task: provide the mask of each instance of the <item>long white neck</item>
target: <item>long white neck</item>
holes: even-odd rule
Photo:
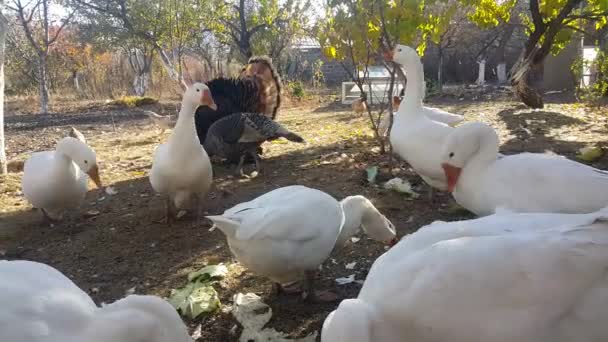
[[[66,137],[59,141],[56,147],[56,154],[55,161],[57,165],[64,166],[68,166],[72,163],[73,156],[76,152],[77,147],[80,142],[76,139],[71,137]]]
[[[399,115],[412,115],[420,113],[416,110],[412,110],[412,108],[417,108],[422,107],[422,101],[425,95],[425,86],[423,66],[419,58],[412,58],[404,63],[403,66],[405,70],[407,81],[403,99],[398,111]]]
[[[181,106],[180,112],[179,112],[176,124],[169,138],[169,145],[181,149],[181,147],[176,146],[182,144],[182,142],[187,143],[191,142],[196,136],[196,132],[194,116],[197,108],[198,108],[198,104],[194,104],[188,101],[183,100]]]
[[[492,128],[485,126],[480,126],[470,135],[478,140],[478,149],[472,156],[465,166],[466,169],[479,168],[484,168],[495,161],[496,161],[499,151],[499,139],[497,134]]]
[[[335,245],[337,249],[341,248],[349,238],[356,234],[361,225],[364,214],[366,213],[369,201],[363,196],[358,195],[356,196],[351,196],[347,197],[340,202],[345,217],[345,221],[339,234]]]

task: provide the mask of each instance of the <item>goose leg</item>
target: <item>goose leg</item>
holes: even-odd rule
[[[273,285],[273,291],[272,291],[275,296],[277,296],[283,293],[284,291],[282,285],[279,283],[274,282]]]
[[[42,208],[39,208],[39,209],[43,216],[43,224],[47,224],[51,226],[55,224],[56,222],[55,220],[51,218],[49,214]]]
[[[337,300],[338,296],[334,293],[328,290],[320,291],[315,291],[314,286],[314,281],[316,277],[316,271],[305,271],[305,289],[304,296],[305,300],[312,302],[320,303],[327,302],[332,302]]]
[[[171,225],[176,219],[176,209],[174,205],[173,201],[169,195],[167,195],[165,201],[165,217],[160,221],[162,222]]]
[[[201,223],[202,211],[201,199],[200,195],[195,195],[194,203],[196,212],[196,227],[200,227]]]
[[[284,286],[279,283],[274,282],[276,283],[273,283],[273,292],[277,295],[285,293],[286,294],[298,294],[302,293],[302,289],[298,287],[297,283]]]
[[[261,159],[259,155],[258,156],[257,151],[252,151],[251,154],[254,159],[256,170],[259,173],[257,174],[261,174],[263,170],[261,166]]]
[[[246,154],[242,154],[239,160],[239,162],[235,170],[237,175],[243,177],[245,176],[243,172],[243,166],[246,156]]]

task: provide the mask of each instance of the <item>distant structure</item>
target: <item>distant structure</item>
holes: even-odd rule
[[[294,43],[291,48],[292,52],[291,62],[289,62],[288,73],[289,77],[296,76],[300,79],[310,81],[313,77],[315,63],[320,60],[322,64],[320,68],[324,77],[326,85],[332,86],[339,85],[344,81],[351,79],[350,75],[338,61],[330,60],[323,54],[320,44],[314,38],[304,38]],[[350,73],[353,70],[352,65],[346,65]]]

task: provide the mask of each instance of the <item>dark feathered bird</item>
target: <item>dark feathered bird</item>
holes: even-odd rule
[[[196,112],[195,121],[199,141],[204,142],[208,130],[215,121],[230,114],[239,113],[262,113],[275,120],[281,103],[281,79],[274,67],[270,58],[262,56],[256,56],[251,58],[243,68],[238,79],[230,78],[218,78],[206,83],[218,108],[214,111],[207,107],[199,107]]]
[[[263,142],[280,138],[282,137],[294,142],[304,142],[303,138],[287,129],[278,123],[261,114],[253,113],[236,113],[216,121],[210,128],[204,142],[204,147],[208,154],[224,158],[233,161],[239,160],[237,168],[238,173],[242,175],[242,167],[246,156],[249,155],[253,157],[256,164],[256,169],[261,172],[260,163],[260,159],[257,153],[257,149]]]
[[[217,107],[216,111],[206,106],[202,106],[197,109],[195,116],[195,123],[197,134],[202,145],[205,140],[208,130],[214,122],[224,117],[235,113],[246,112],[258,112],[262,109],[263,105],[261,101],[262,96],[259,88],[256,82],[250,79],[217,78],[206,83],[210,90]]]

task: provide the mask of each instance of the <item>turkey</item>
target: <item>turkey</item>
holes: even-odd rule
[[[260,159],[257,153],[257,150],[261,143],[282,137],[288,140],[301,143],[305,141],[303,138],[285,128],[281,125],[262,114],[252,113],[235,113],[218,120],[209,128],[208,133],[204,142],[204,148],[211,155],[233,161],[238,160],[238,165],[236,171],[241,175],[243,175],[242,167],[247,155],[252,156],[255,162],[257,171],[260,172]]]
[[[268,57],[252,57],[249,61],[248,65],[244,67],[239,78],[216,78],[206,83],[217,106],[216,111],[206,106],[201,106],[196,110],[195,119],[196,131],[201,144],[205,142],[207,132],[214,122],[226,116],[236,113],[261,113],[274,120],[280,105],[280,96],[281,82]]]
[[[260,89],[262,89],[262,94],[265,98],[264,102],[266,105],[263,113],[275,121],[281,104],[281,96],[282,84],[279,73],[275,69],[271,59],[267,56],[253,56],[248,60],[248,64],[241,70],[240,78],[252,78],[257,82]]]

